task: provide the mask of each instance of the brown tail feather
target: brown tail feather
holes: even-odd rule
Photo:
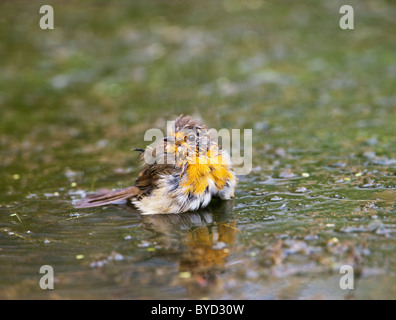
[[[140,192],[139,187],[134,186],[123,189],[114,191],[110,191],[105,193],[90,195],[74,204],[75,208],[85,208],[101,206],[111,204],[117,201],[124,200],[133,197],[137,196]]]

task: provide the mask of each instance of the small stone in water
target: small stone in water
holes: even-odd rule
[[[68,215],[71,217],[78,217],[81,215],[78,213],[72,213]]]
[[[257,278],[259,274],[255,271],[253,270],[247,270],[246,273],[247,278]]]
[[[44,193],[44,196],[47,197],[59,196],[59,193],[57,192],[53,192],[55,193]]]
[[[123,255],[122,255],[118,253],[117,253],[112,257],[114,261],[122,261],[124,259]]]
[[[316,240],[319,238],[317,235],[308,235],[304,237],[304,239],[305,241]]]
[[[299,193],[303,193],[308,191],[308,189],[304,187],[300,187],[296,188],[295,192]]]
[[[101,260],[103,261],[92,262],[90,265],[91,268],[99,267],[103,267],[107,262],[106,260]]]
[[[142,248],[147,247],[151,246],[150,245],[150,242],[144,240],[143,239],[139,245],[138,243],[138,247]]]
[[[347,164],[342,162],[339,162],[335,163],[329,165],[332,167],[338,167],[342,168],[346,167]]]
[[[369,183],[361,184],[360,183],[359,188],[375,188],[378,186],[374,183],[370,182]]]
[[[279,176],[281,178],[291,178],[295,177],[295,174],[290,171],[292,170],[288,169],[286,169],[280,173]]]
[[[283,158],[286,156],[286,151],[282,148],[277,148],[275,151],[275,155],[276,155]]]

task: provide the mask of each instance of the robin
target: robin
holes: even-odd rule
[[[148,160],[139,174],[134,186],[114,191],[109,191],[104,193],[90,195],[74,204],[78,208],[86,208],[114,204],[122,200],[129,200],[140,210],[142,214],[181,213],[207,207],[213,197],[217,197],[223,200],[228,200],[233,197],[237,181],[229,154],[210,136],[206,126],[189,116],[180,115],[175,121],[174,128],[169,135],[154,146],[144,149],[134,149],[141,152],[141,160]]]

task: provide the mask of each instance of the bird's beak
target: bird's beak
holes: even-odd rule
[[[145,149],[137,148],[133,148],[129,151],[139,151],[141,153],[145,152]]]

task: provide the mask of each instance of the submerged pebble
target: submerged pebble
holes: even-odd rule
[[[290,169],[286,169],[282,171],[279,175],[280,178],[292,178],[296,176]]]

